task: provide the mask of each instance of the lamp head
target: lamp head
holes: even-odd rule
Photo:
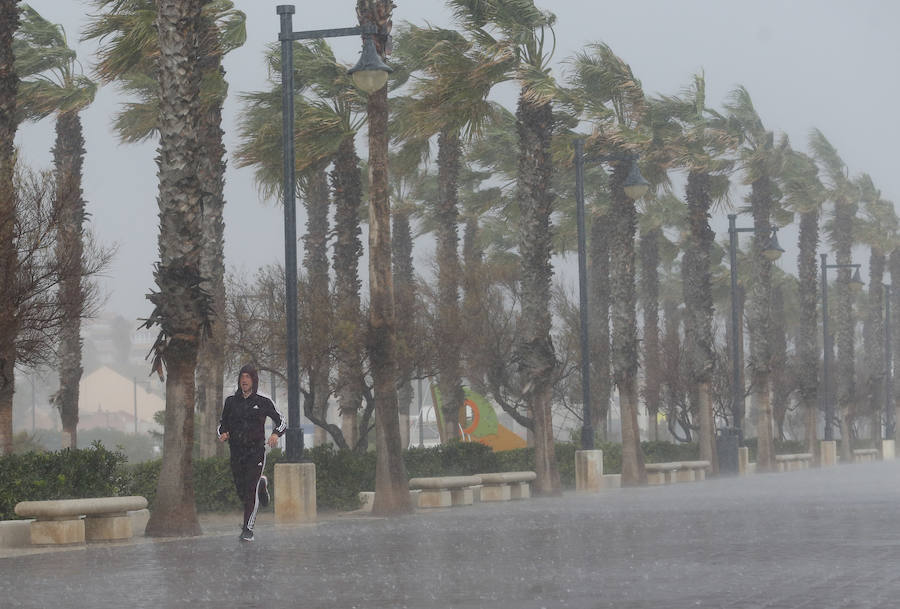
[[[357,87],[367,93],[372,93],[384,87],[388,79],[388,74],[393,71],[391,67],[384,63],[377,51],[371,35],[364,35],[361,54],[357,64],[348,71]]]
[[[649,182],[641,175],[637,161],[637,157],[633,157],[629,173],[624,182],[624,189],[626,196],[633,200],[641,199],[648,191],[650,186]]]
[[[777,238],[777,228],[774,228],[767,246],[762,251],[763,255],[769,260],[773,262],[781,257],[785,250],[779,245]]]
[[[860,275],[859,267],[857,266],[854,271],[849,283],[852,290],[858,291],[865,285],[861,278]]]

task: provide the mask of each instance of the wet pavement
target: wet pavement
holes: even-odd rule
[[[228,608],[237,607],[351,609],[428,608],[744,608],[791,609],[898,607],[900,595],[900,461],[654,487],[426,511],[393,520],[344,515],[311,525],[279,526],[264,521],[257,526],[256,542],[240,544],[237,529],[220,523],[209,525],[203,537],[162,541],[147,540],[36,553],[7,553],[0,560],[0,608]]]

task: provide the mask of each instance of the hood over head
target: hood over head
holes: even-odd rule
[[[251,377],[252,381],[252,392],[255,393],[257,392],[259,383],[259,378],[258,373],[255,367],[251,364],[245,364],[240,370],[238,377],[238,391],[240,391],[240,376],[245,373]]]

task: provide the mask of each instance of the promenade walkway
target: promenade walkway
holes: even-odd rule
[[[394,519],[342,515],[311,525],[281,527],[263,521],[252,544],[238,542],[236,526],[209,524],[203,537],[163,541],[140,539],[120,544],[35,552],[7,550],[0,559],[0,608],[151,608],[234,608],[239,607],[319,609],[585,608],[860,609],[897,607],[900,602],[900,460],[664,486],[604,491],[600,493],[436,510]]]

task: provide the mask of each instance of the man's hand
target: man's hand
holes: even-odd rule
[[[218,441],[223,442],[227,441],[229,438],[229,434],[230,433],[226,432],[218,436]]]
[[[273,433],[269,436],[267,444],[268,443],[269,447],[274,448],[277,444],[279,437],[277,434]]]

